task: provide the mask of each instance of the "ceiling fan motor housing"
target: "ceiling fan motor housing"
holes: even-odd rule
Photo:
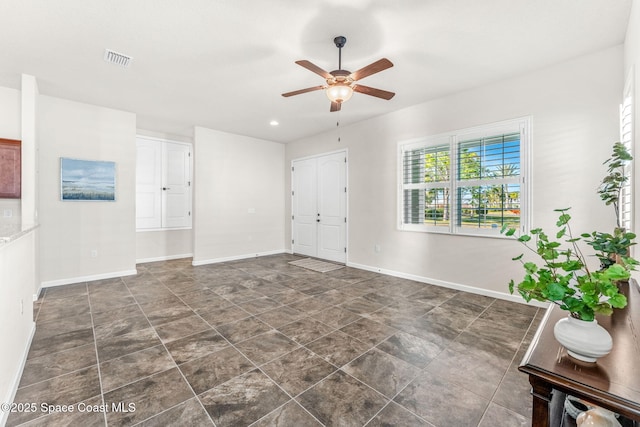
[[[346,37],[342,36],[338,36],[334,38],[334,42],[337,48],[338,47],[339,49],[345,46],[347,40]]]

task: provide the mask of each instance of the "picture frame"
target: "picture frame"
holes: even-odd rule
[[[77,159],[60,157],[60,192],[62,201],[91,201],[112,202],[116,200],[116,164],[112,161],[102,161]]]

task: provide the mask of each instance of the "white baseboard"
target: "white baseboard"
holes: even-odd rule
[[[41,288],[60,286],[70,284],[92,281],[106,279],[114,278],[133,275],[137,274],[137,269],[127,270],[123,271],[106,273],[94,275],[78,277],[62,279],[51,281],[41,282]]]
[[[282,249],[278,250],[256,253],[239,255],[234,256],[211,259],[203,260],[194,260],[192,263],[193,266],[197,266],[225,262],[246,259],[279,254],[286,253],[286,249]]]
[[[11,403],[14,399],[18,389],[19,385],[26,363],[29,351],[33,338],[35,334],[36,327],[36,323],[32,321],[31,331],[26,345],[23,350],[23,354],[21,360],[20,366],[15,374],[9,390],[9,395],[6,396],[2,402]],[[0,411],[0,426],[5,426],[10,412],[6,411]]]
[[[164,261],[180,259],[189,258],[193,257],[193,253],[190,253],[186,254],[181,254],[168,256],[149,258],[137,259],[135,264]]]
[[[479,288],[467,285],[444,281],[397,271],[383,269],[357,263],[347,262],[347,266],[392,276],[435,285],[448,288],[490,297],[544,308],[548,307],[547,303],[536,301],[527,302],[523,300],[521,296]]]

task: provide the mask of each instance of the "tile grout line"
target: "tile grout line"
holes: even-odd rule
[[[87,295],[89,306],[89,311],[91,319],[91,324],[93,337],[93,341],[95,350],[96,360],[100,390],[100,397],[102,405],[106,405],[104,398],[104,390],[102,380],[100,359],[98,350],[97,345],[97,340],[94,320],[92,307],[91,296],[89,289],[89,284],[85,283]],[[108,426],[107,411],[103,411],[103,415],[105,424],[105,427]]]

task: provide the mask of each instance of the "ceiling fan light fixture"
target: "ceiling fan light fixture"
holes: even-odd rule
[[[329,100],[339,104],[349,100],[353,94],[353,89],[351,86],[344,84],[336,84],[331,86],[326,89],[326,94]]]

